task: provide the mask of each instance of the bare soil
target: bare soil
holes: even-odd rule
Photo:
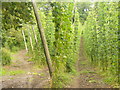
[[[10,66],[6,66],[2,68],[12,71],[21,70],[26,72],[22,74],[10,75],[8,75],[2,76],[2,88],[46,88],[50,87],[50,79],[47,67],[41,68],[43,69],[37,68],[35,68],[35,66],[33,62],[32,61],[28,61],[29,58],[31,58],[26,55],[28,53],[24,50],[20,51],[17,53],[13,55],[12,56],[14,60],[12,60],[12,64]]]
[[[103,81],[103,77],[102,77],[96,73],[96,71],[94,67],[91,66],[93,65],[91,65],[89,60],[87,60],[87,56],[86,58],[84,47],[83,45],[84,41],[83,43],[83,39],[81,36],[80,51],[79,56],[79,60],[77,61],[76,68],[78,73],[76,77],[74,78],[72,82],[74,82],[69,86],[72,88],[112,88],[112,86],[108,85],[104,82]]]

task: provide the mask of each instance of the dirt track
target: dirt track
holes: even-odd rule
[[[11,71],[21,70],[26,72],[22,74],[10,75],[8,75],[2,76],[2,87],[5,88],[40,88],[49,87],[49,83],[50,79],[47,67],[42,68],[44,69],[35,68],[33,63],[29,61],[26,61],[31,57],[26,56],[26,52],[27,53],[25,50],[21,50],[23,51],[20,51],[12,56],[14,60],[12,60],[12,64],[9,66],[5,66],[4,68]]]
[[[89,60],[88,62],[87,58],[84,53],[85,53],[83,44],[84,42],[83,43],[83,38],[81,38],[80,48],[79,59],[77,62],[76,67],[78,74],[75,78],[75,79],[70,87],[73,88],[113,88],[111,86],[106,84],[102,81],[102,77],[96,73],[95,69],[91,66]]]

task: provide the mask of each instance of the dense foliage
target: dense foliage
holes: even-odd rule
[[[24,27],[24,23],[28,23],[28,22],[30,23],[33,18],[31,10],[32,10],[31,5],[31,3],[21,2],[2,2],[2,31],[1,29],[2,35],[2,46],[5,47],[9,48],[11,51],[15,51],[18,50],[19,47],[23,47],[22,36],[20,29],[18,32],[18,29],[22,27],[23,25]]]
[[[67,80],[68,77],[65,74],[76,71],[75,70],[75,63],[77,59],[78,51],[79,42],[80,36],[80,30],[79,25],[80,27],[78,12],[77,14],[77,10],[75,10],[76,12],[74,17],[73,9],[74,11],[74,3],[64,3],[54,2],[56,3],[51,3],[52,9],[52,13],[54,18],[53,19],[54,24],[55,22],[55,27],[54,36],[55,40],[53,39],[54,40],[53,45],[54,51],[52,58],[53,63],[53,67],[55,68],[54,74],[54,78],[53,87],[62,87],[63,81],[65,79]],[[73,17],[75,21],[73,23]],[[51,50],[53,48],[49,48],[51,52]]]
[[[32,20],[32,16],[31,12],[32,8],[32,4],[31,3],[21,2],[2,2],[2,18],[4,18],[2,21],[2,25],[3,23],[2,28],[3,30],[7,30],[11,28],[15,28],[16,29],[22,27],[22,25],[21,24],[29,22]]]
[[[118,49],[118,3],[108,2],[98,2],[100,3],[95,3],[94,2],[93,7],[89,13],[88,18],[87,16],[87,21],[85,22],[84,31],[84,37],[85,43],[84,43],[87,54],[91,60],[91,63],[92,61],[93,65],[96,65],[100,67],[100,69],[107,72],[106,74],[109,76],[107,80],[109,81],[107,82],[113,82],[113,81],[117,82],[118,78],[119,71],[118,70],[118,54],[119,56]]]
[[[74,74],[75,72],[75,68],[76,60],[78,60],[79,47],[80,43],[80,39],[82,30],[83,30],[83,34],[84,44],[87,56],[88,56],[91,61],[92,64],[97,67],[98,66],[102,71],[106,71],[106,76],[110,76],[106,79],[112,82],[117,82],[119,73],[118,70],[118,62],[119,53],[118,49],[119,47],[118,43],[119,37],[118,39],[119,34],[118,29],[118,3],[108,2],[99,2],[91,4],[92,3],[86,3],[56,2],[45,2],[39,3],[41,2],[37,3],[39,15],[40,15],[41,22],[44,29],[45,34],[47,41],[48,47],[49,49],[54,71],[53,76],[53,87],[62,87],[70,80],[70,76]],[[21,49],[25,49],[28,50],[28,55],[32,57],[30,60],[33,61],[40,66],[45,65],[46,65],[46,61],[45,58],[43,45],[40,36],[33,11],[33,8],[31,7],[31,3],[27,3],[23,2],[24,3],[16,2],[5,2],[4,4],[3,2],[2,13],[2,41],[3,49],[1,49],[3,54],[2,59],[3,60],[2,64],[5,65],[10,64],[11,60],[10,54],[9,50],[13,52]]]

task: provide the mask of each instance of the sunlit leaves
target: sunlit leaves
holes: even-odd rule
[[[16,28],[14,29],[20,28],[22,23],[24,23],[28,22],[32,20],[32,16],[31,11],[32,10],[31,3],[19,2],[2,2],[2,25],[3,23],[2,28],[6,30],[7,30],[11,28]]]
[[[53,11],[52,10],[53,16],[54,16],[53,21],[55,24],[55,40],[54,44],[55,48],[55,56],[59,57],[59,61],[59,62],[56,61],[58,58],[55,58],[55,61],[57,64],[57,69],[55,70],[59,70],[58,73],[61,70],[65,71],[72,72],[74,66],[75,60],[76,56],[77,57],[75,52],[77,52],[77,50],[79,42],[78,40],[81,38],[79,38],[80,36],[80,29],[79,29],[80,27],[79,16],[77,12],[75,13],[75,23],[73,24],[72,18],[73,20],[74,3],[69,3],[65,2],[63,3],[57,2],[53,2],[55,3],[51,3],[51,4]],[[61,63],[62,65],[64,67],[61,67]],[[77,13],[77,16],[76,14]]]

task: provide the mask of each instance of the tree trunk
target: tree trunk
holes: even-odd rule
[[[39,31],[42,42],[43,43],[44,51],[46,59],[46,60],[48,67],[50,75],[51,79],[52,78],[52,74],[53,72],[52,68],[52,64],[49,52],[48,47],[45,36],[43,26],[42,28],[42,24],[39,16],[38,13],[36,4],[34,0],[32,0],[32,3],[34,12],[36,19]]]

